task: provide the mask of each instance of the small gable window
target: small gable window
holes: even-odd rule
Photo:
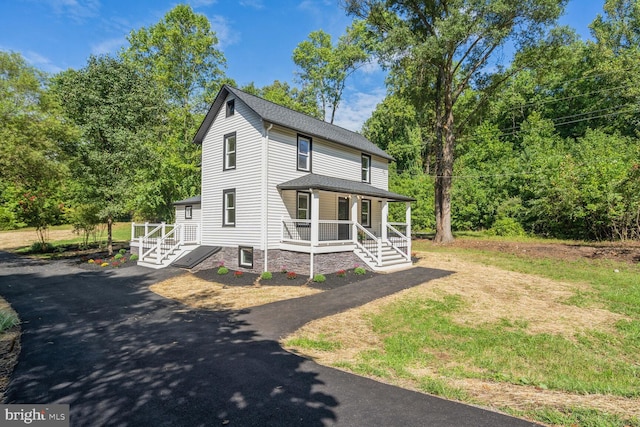
[[[185,219],[192,219],[192,206],[185,206]]]
[[[236,168],[236,132],[230,134],[224,135],[224,170],[232,169]]]
[[[311,172],[311,139],[302,135],[298,135],[297,146],[297,170]]]
[[[234,115],[235,111],[235,101],[236,100],[232,99],[226,102],[226,117],[229,117]]]
[[[371,182],[371,156],[364,154],[362,154],[361,159],[361,178],[362,182],[369,183]]]

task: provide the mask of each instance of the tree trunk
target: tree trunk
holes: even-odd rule
[[[436,168],[435,191],[435,202],[436,234],[433,240],[437,243],[450,243],[454,240],[451,228],[451,192],[453,168],[453,151],[455,143],[454,128],[453,104],[451,92],[451,83],[446,77],[443,71],[439,79],[444,80],[441,94],[438,98],[443,100],[442,105],[436,109],[437,131],[437,153]]]
[[[113,223],[113,219],[110,214],[107,219],[107,232],[108,236],[107,245],[108,255],[111,256],[113,255],[113,244],[112,235]]]

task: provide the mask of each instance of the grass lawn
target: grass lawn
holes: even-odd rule
[[[321,363],[421,391],[490,407],[552,425],[640,426],[640,268],[638,264],[608,260],[563,259],[489,250],[436,246],[428,242],[416,242],[414,249],[420,251],[423,266],[457,271],[451,276],[431,282],[334,317],[313,322],[285,341],[286,347],[312,357]]]

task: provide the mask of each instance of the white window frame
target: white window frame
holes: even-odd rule
[[[296,166],[297,170],[311,172],[311,166],[312,158],[311,160],[312,146],[312,138],[303,135],[297,134],[297,147]],[[306,141],[308,149],[306,152],[301,151],[301,141]],[[301,168],[301,160],[305,160]]]
[[[361,202],[361,209],[360,222],[363,227],[370,228],[371,226],[371,200],[369,199],[362,199]],[[364,207],[367,206],[367,212],[365,213]],[[366,214],[366,218],[365,220],[365,216]]]
[[[296,219],[301,220],[307,220],[307,221],[311,219],[311,194],[307,192],[297,192],[296,197]],[[301,195],[306,201],[307,206],[306,209],[306,214],[304,218],[300,218],[300,201]]]
[[[236,225],[237,205],[236,192],[235,188],[231,189],[223,190],[223,216],[222,227],[235,227]],[[229,207],[229,196],[233,197],[232,198],[233,205]],[[232,211],[233,213],[233,220],[231,221],[229,216]]]
[[[254,255],[254,251],[253,247],[246,247],[240,246],[238,252],[238,265],[241,267],[249,268],[253,268]],[[249,262],[246,261],[246,256],[247,252],[251,254],[251,261]]]
[[[236,132],[227,134],[223,136],[223,149],[224,153],[223,164],[223,170],[231,170],[236,169],[237,155],[237,139]],[[229,141],[233,139],[234,150],[229,150]],[[233,165],[230,160],[233,158]]]
[[[363,153],[361,156],[361,178],[362,182],[369,183],[371,182],[371,156]],[[366,167],[365,165],[366,162]]]
[[[184,219],[192,219],[193,217],[192,208],[193,210],[192,206],[188,205],[186,207],[185,205]]]

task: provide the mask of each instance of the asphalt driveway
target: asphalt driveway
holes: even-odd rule
[[[137,267],[103,272],[83,271],[64,262],[42,263],[22,259],[0,252],[0,295],[8,299],[23,321],[22,350],[6,396],[6,403],[68,403],[71,409],[71,424],[75,426],[213,426],[217,425],[244,426],[313,426],[334,425],[357,426],[528,426],[533,424],[496,413],[405,390],[321,366],[285,351],[278,345],[277,338],[308,321],[424,281],[447,274],[439,270],[417,269],[389,276],[374,289],[365,281],[321,294],[244,311],[213,312],[192,310],[148,291],[149,284],[181,272],[173,269],[153,271]]]

